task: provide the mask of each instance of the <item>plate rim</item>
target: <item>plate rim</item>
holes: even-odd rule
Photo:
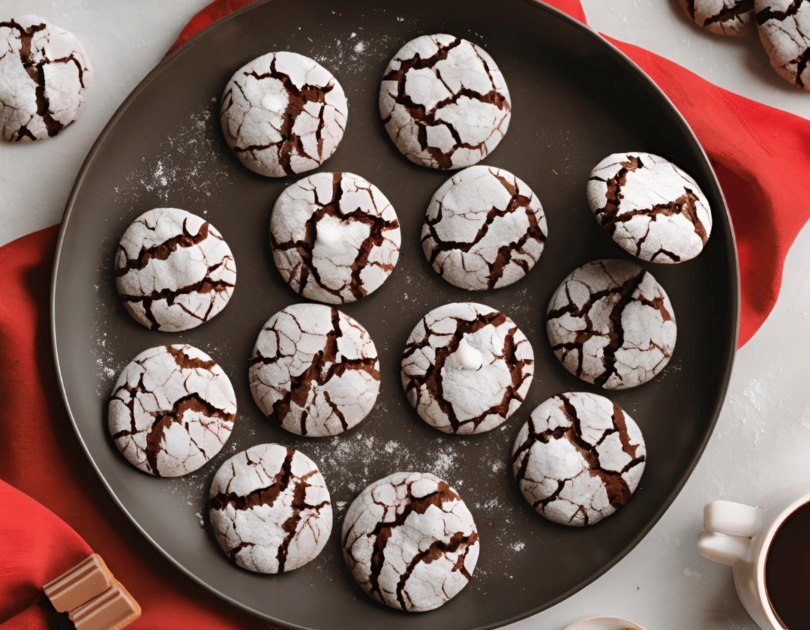
[[[690,460],[685,472],[667,499],[640,531],[620,552],[598,570],[549,602],[495,623],[477,627],[470,630],[490,630],[508,625],[550,609],[583,589],[605,574],[628,555],[646,537],[675,501],[694,472],[714,432],[721,411],[725,404],[738,348],[741,297],[738,248],[734,230],[724,193],[707,153],[685,118],[666,94],[645,71],[611,41],[585,23],[540,0],[521,0],[562,20],[598,42],[606,51],[616,56],[638,75],[639,79],[647,84],[693,140],[710,171],[711,183],[720,195],[724,212],[723,229],[730,241],[730,258],[733,286],[732,298],[733,324],[729,330],[730,349],[724,361],[724,376],[706,435]],[[128,95],[105,125],[86,157],[72,187],[60,224],[51,276],[49,317],[52,352],[60,394],[75,435],[91,466],[109,496],[134,527],[165,559],[186,576],[221,599],[240,610],[259,618],[293,630],[310,630],[314,629],[276,618],[238,601],[209,584],[179,562],[150,535],[127,509],[110,486],[99,468],[82,436],[69,402],[60,364],[56,325],[56,298],[58,275],[66,232],[80,188],[102,145],[113,128],[141,93],[164,69],[188,53],[197,43],[228,22],[245,13],[275,0],[256,0],[251,3],[221,18],[189,38],[168,56],[164,56]]]

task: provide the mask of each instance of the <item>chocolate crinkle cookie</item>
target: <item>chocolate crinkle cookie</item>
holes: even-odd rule
[[[62,28],[34,15],[27,15],[7,21],[0,21],[0,125],[3,139],[11,142],[32,141],[54,136],[77,119],[85,98],[85,91],[93,85],[93,71],[86,51],[74,35]]]
[[[143,471],[158,477],[177,477],[197,470],[217,454],[231,435],[236,412],[236,398],[231,382],[220,366],[205,353],[189,345],[172,345],[152,348],[141,353],[124,368],[117,381],[110,400],[108,417],[109,431],[118,449],[131,464]]]
[[[343,524],[342,537],[344,556],[352,575],[365,592],[390,607],[410,612],[421,612],[438,608],[457,595],[471,579],[479,554],[479,538],[472,514],[454,489],[445,482],[430,474],[400,472],[375,482],[362,491],[349,508]]]
[[[793,84],[806,90],[810,90],[810,0],[755,0],[754,8],[760,39],[770,59],[771,64],[778,74]]]
[[[534,373],[534,357],[531,344],[514,322],[503,314],[487,306],[473,303],[453,303],[434,309],[419,322],[408,338],[401,364],[401,380],[408,399],[422,419],[432,426],[446,433],[465,434],[483,433],[499,426],[519,408],[528,392]]]
[[[511,114],[511,100],[503,75],[487,52],[471,42],[447,34],[422,35],[404,46],[389,63],[382,80],[379,98],[380,112],[389,135],[401,153],[416,164],[437,169],[459,169],[476,164],[494,150],[507,131]]]
[[[641,431],[633,419],[605,397],[590,393],[574,392],[554,396],[537,407],[516,438],[512,454],[514,475],[524,496],[536,511],[551,521],[565,525],[578,526],[593,525],[625,505],[637,488],[646,464],[646,449]]]
[[[466,169],[456,174],[436,191],[426,212],[421,235],[423,251],[434,269],[446,280],[456,286],[470,290],[486,290],[507,286],[523,278],[534,266],[541,256],[548,233],[547,223],[541,204],[529,186],[507,171],[493,167],[478,165]]]
[[[222,464],[213,479],[209,494],[209,515],[213,531],[222,549],[238,566],[257,573],[275,574],[294,570],[313,560],[325,546],[332,529],[332,508],[326,483],[314,462],[298,451],[276,444],[265,444],[255,446],[232,457]]]
[[[602,260],[589,263],[573,271],[562,283],[552,298],[547,311],[547,332],[553,352],[567,370],[584,381],[609,389],[626,389],[646,383],[662,371],[670,360],[675,346],[677,331],[675,316],[667,294],[650,273],[633,263],[617,260]]]
[[[222,100],[220,118],[226,141],[241,162],[252,171],[270,177],[282,177],[315,169],[332,155],[343,137],[348,114],[347,100],[340,84],[330,72],[313,60],[293,52],[275,52],[258,57],[237,71],[226,86]]]
[[[730,36],[743,36],[748,32],[754,7],[754,0],[678,0],[688,16],[698,25],[715,34]]]
[[[333,304],[353,302],[378,289],[393,271],[398,260],[401,238],[399,222],[394,208],[378,188],[360,176],[349,173],[318,173],[294,183],[284,190],[275,204],[271,220],[271,245],[275,263],[286,282],[298,293],[307,298]]]
[[[155,330],[174,332],[192,329],[211,319],[226,306],[233,292],[236,280],[236,267],[232,252],[217,229],[204,219],[183,210],[172,208],[157,208],[144,213],[129,226],[119,244],[115,260],[116,287],[127,310],[133,318],[145,327]]]
[[[336,435],[357,425],[371,410],[379,393],[380,379],[378,355],[371,337],[361,324],[332,307],[319,304],[296,304],[287,307],[270,318],[262,328],[250,359],[249,379],[254,400],[266,416],[271,416],[286,430],[306,437],[320,437]]]
[[[588,202],[597,220],[618,245],[638,258],[655,263],[677,263],[689,260],[701,253],[711,234],[712,224],[711,210],[707,199],[695,181],[675,164],[661,157],[646,153],[623,153],[608,156],[593,169],[587,187]]]

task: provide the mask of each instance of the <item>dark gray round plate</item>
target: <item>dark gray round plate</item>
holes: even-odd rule
[[[377,1],[279,0],[253,5],[196,36],[153,71],[123,104],[95,144],[76,183],[62,224],[54,275],[52,306],[55,354],[65,399],[78,435],[108,491],[143,534],[183,571],[218,595],[262,617],[294,628],[491,628],[535,613],[574,593],[608,569],[640,541],[675,498],[701,454],[720,410],[734,357],[738,316],[738,281],[734,240],[720,189],[700,145],[673,106],[637,67],[593,32],[545,5],[519,0],[412,0],[394,5]],[[294,437],[263,417],[250,396],[246,363],[261,325],[276,311],[299,300],[274,269],[268,242],[270,212],[276,197],[292,180],[265,179],[242,168],[224,143],[217,116],[220,93],[233,72],[260,53],[288,49],[315,58],[339,78],[348,96],[350,112],[343,142],[323,170],[355,172],[375,183],[393,203],[403,227],[402,256],[393,276],[373,295],[342,309],[368,328],[380,353],[383,386],[376,406],[365,422],[339,437],[317,440]],[[549,396],[568,389],[594,390],[559,366],[544,334],[544,310],[559,281],[575,267],[596,258],[628,256],[603,232],[587,208],[585,188],[590,169],[607,154],[631,149],[668,156],[695,177],[712,203],[715,227],[704,254],[684,265],[646,265],[670,294],[680,329],[673,361],[655,381],[632,390],[607,394],[637,420],[646,437],[649,461],[639,492],[616,514],[590,529],[565,528],[547,522],[528,507],[512,480],[508,457],[514,437],[534,407]],[[547,213],[550,235],[540,263],[525,279],[506,289],[471,294],[445,283],[431,270],[419,247],[420,224],[430,197],[450,174],[414,166],[396,151],[383,128],[377,109],[378,84],[389,58],[411,37],[444,31],[482,44],[500,65],[513,97],[513,117],[506,138],[484,162],[514,172],[536,191]],[[348,505],[365,484],[402,469],[433,472],[454,485],[471,508],[480,531],[481,557],[472,582],[448,606],[412,617],[377,604],[354,584],[340,555],[339,532]],[[517,322],[533,344],[538,368],[526,403],[502,428],[477,437],[448,437],[425,424],[408,404],[399,382],[400,353],[413,326],[428,311],[446,302],[476,300],[501,310]],[[196,473],[177,479],[155,479],[126,464],[106,434],[106,404],[117,373],[135,355],[150,346],[190,342],[212,355],[231,377],[238,397],[238,417],[231,440],[215,459]],[[319,559],[283,576],[261,576],[237,568],[224,557],[211,532],[205,508],[208,485],[218,466],[235,452],[263,442],[279,442],[301,450],[321,465],[336,508],[334,535]],[[136,216],[155,206],[177,206],[209,218],[231,244],[238,266],[238,284],[229,306],[211,322],[183,335],[151,332],[134,323],[117,299],[111,267],[118,237]]]

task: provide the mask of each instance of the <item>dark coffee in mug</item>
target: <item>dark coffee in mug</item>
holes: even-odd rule
[[[805,504],[790,515],[782,524],[777,531],[768,550],[765,567],[765,585],[770,603],[777,616],[784,626],[790,630],[810,630],[810,504]]]

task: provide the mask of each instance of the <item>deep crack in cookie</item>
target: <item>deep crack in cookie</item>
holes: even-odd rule
[[[390,607],[410,612],[428,611],[439,607],[457,595],[472,578],[480,548],[476,526],[472,516],[462,499],[447,483],[427,473],[395,473],[370,485],[352,503],[344,519],[342,534],[344,557],[354,578],[367,594]]]
[[[286,51],[266,54],[251,61],[236,72],[226,86],[222,99],[220,117],[226,141],[242,163],[252,171],[270,177],[282,177],[315,169],[332,155],[343,137],[348,114],[348,105],[342,86],[329,71],[313,60],[298,54]]]
[[[689,260],[701,253],[711,234],[712,216],[709,202],[696,182],[676,165],[661,157],[646,153],[611,154],[592,170],[587,187],[588,202],[597,219],[614,241],[626,251],[643,260],[658,263],[677,263]]]
[[[325,546],[332,529],[332,508],[326,483],[314,462],[298,451],[276,444],[265,444],[255,446],[232,457],[222,464],[213,479],[209,494],[209,515],[216,538],[225,553],[239,566],[254,572],[275,574],[294,570],[313,560]]]
[[[590,393],[575,392],[559,394],[547,400],[535,409],[515,440],[512,453],[513,473],[524,496],[534,509],[549,520],[565,525],[578,526],[593,525],[625,505],[637,488],[646,464],[646,449],[641,431],[633,419],[605,397]]]
[[[617,260],[602,260],[589,263],[575,270],[565,278],[550,301],[547,313],[547,331],[552,350],[566,369],[583,380],[607,389],[625,389],[643,384],[655,377],[669,362],[675,347],[677,328],[673,309],[667,294],[650,273],[633,263]]]
[[[285,281],[298,293],[307,298],[331,304],[354,302],[378,289],[393,271],[398,260],[401,240],[400,228],[396,213],[388,200],[378,188],[360,176],[349,173],[318,173],[294,183],[285,189],[276,202],[271,219],[270,238],[275,263]]]
[[[422,35],[404,46],[389,63],[382,80],[379,98],[380,112],[387,131],[397,147],[408,159],[417,164],[438,169],[459,169],[476,164],[494,150],[507,131],[511,114],[511,100],[503,75],[487,52],[471,42],[447,34]]]
[[[6,21],[0,21],[0,114],[0,128],[4,140],[15,142],[33,141],[54,136],[77,119],[84,102],[86,89],[92,87],[94,74],[86,51],[75,35],[37,16],[27,15]]]
[[[531,344],[513,321],[501,313],[487,306],[473,303],[454,303],[437,308],[426,315],[411,332],[404,350],[401,366],[402,384],[409,401],[427,423],[446,433],[469,434],[486,432],[500,426],[522,403],[529,389],[534,371],[534,357]]]
[[[457,173],[436,191],[427,210],[421,233],[423,251],[434,269],[446,280],[456,286],[470,290],[486,290],[507,286],[523,278],[540,259],[548,233],[547,223],[541,204],[531,189],[522,181],[507,171],[493,167],[477,165]]]
[[[150,329],[173,332],[192,329],[211,319],[226,306],[232,295],[236,280],[236,267],[232,252],[217,229],[205,220],[186,211],[173,208],[157,208],[142,214],[128,227],[119,244],[115,260],[116,286],[127,310],[136,321]]]
[[[753,13],[754,0],[678,0],[689,18],[698,25],[715,34],[730,36],[742,36],[748,33]]]
[[[236,412],[236,399],[231,382],[218,364],[202,351],[189,345],[172,345],[152,348],[141,353],[121,371],[113,391],[108,410],[109,431],[118,449],[131,464],[143,471],[158,477],[176,477],[195,471],[217,454],[231,435]]]
[[[371,410],[379,393],[380,375],[377,351],[367,331],[356,321],[332,307],[319,304],[296,304],[287,307],[271,317],[262,328],[251,356],[249,373],[251,390],[255,401],[266,416],[272,417],[286,430],[306,437],[320,437],[336,435],[357,425]]]

